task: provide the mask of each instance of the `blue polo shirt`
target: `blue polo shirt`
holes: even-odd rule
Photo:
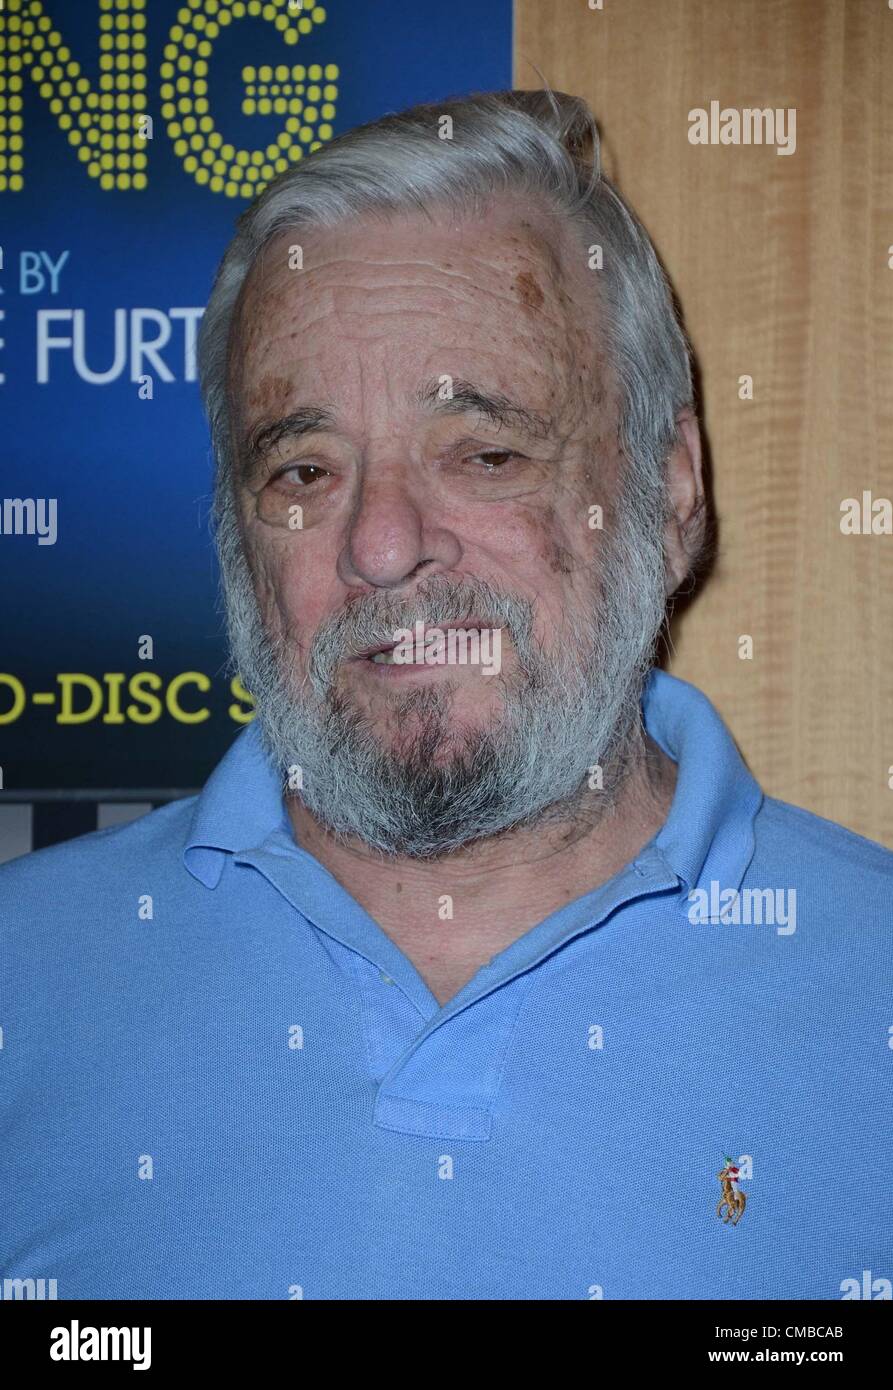
[[[893,853],[834,824],[762,795],[713,705],[692,686],[655,669],[642,697],[646,729],[679,767],[674,800],[664,827],[623,871],[522,934],[441,1008],[403,952],[318,862],[298,846],[254,724],[240,733],[201,793],[134,822],[26,856],[1,868],[0,1278],[50,1280],[61,1298],[425,1300],[746,1299],[880,1297],[893,1272],[889,1191],[893,1004],[890,953]],[[729,1185],[733,1223],[718,1176],[731,1156],[747,1206]]]

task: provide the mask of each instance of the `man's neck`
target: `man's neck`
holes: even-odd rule
[[[586,784],[562,815],[551,814],[536,825],[508,832],[436,860],[383,856],[358,840],[344,841],[329,833],[297,799],[289,798],[288,810],[298,843],[321,862],[411,960],[442,1004],[478,967],[556,910],[606,882],[622,869],[664,824],[674,796],[677,766],[646,734],[640,736],[608,814],[594,818],[586,808],[594,803]]]

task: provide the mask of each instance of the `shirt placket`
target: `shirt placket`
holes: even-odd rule
[[[239,862],[252,864],[316,930],[325,934],[330,953],[352,981],[359,995],[368,1074],[376,1087],[372,1122],[380,1128],[429,1137],[487,1140],[492,1132],[493,1110],[525,1001],[545,972],[544,962],[581,933],[595,928],[624,905],[652,893],[678,888],[679,880],[659,851],[651,848],[601,888],[539,924],[491,960],[442,1008],[405,955],[312,857],[285,842],[238,855]]]

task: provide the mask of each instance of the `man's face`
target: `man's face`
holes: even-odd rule
[[[604,643],[625,641],[614,623],[597,630],[611,556],[621,470],[616,393],[599,342],[596,296],[582,241],[531,208],[506,199],[480,220],[455,221],[447,212],[282,236],[268,245],[248,276],[237,314],[230,379],[237,447],[236,512],[263,632],[254,634],[276,657],[278,691],[253,689],[262,723],[279,723],[272,741],[281,757],[306,766],[309,750],[286,745],[290,733],[308,738],[307,719],[331,746],[339,733],[354,740],[352,755],[375,759],[382,795],[398,796],[393,777],[410,776],[398,792],[432,800],[423,759],[443,798],[494,774],[512,739],[549,736],[555,704],[594,698],[600,707],[596,749],[591,726],[563,729],[561,742],[578,743],[576,780],[605,752],[633,697],[625,682],[642,656],[639,650],[607,651]],[[428,626],[501,627],[501,671],[487,676],[480,665],[383,664],[364,655],[418,619]],[[302,712],[293,730],[283,728],[285,697]],[[559,793],[569,785],[567,770],[553,766],[552,785]],[[548,783],[548,759],[567,761],[568,751],[554,746],[539,777]],[[594,663],[614,689],[593,691]],[[289,247],[301,244],[304,268],[291,269]],[[250,688],[266,678],[240,661]],[[595,505],[604,509],[603,530],[589,524]]]

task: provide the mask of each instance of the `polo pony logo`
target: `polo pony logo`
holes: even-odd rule
[[[744,1212],[746,1204],[746,1195],[739,1186],[739,1178],[740,1170],[731,1157],[725,1156],[722,1170],[717,1175],[722,1186],[722,1196],[717,1206],[717,1215],[722,1217],[724,1223],[737,1224]],[[722,1214],[725,1207],[725,1215]]]

